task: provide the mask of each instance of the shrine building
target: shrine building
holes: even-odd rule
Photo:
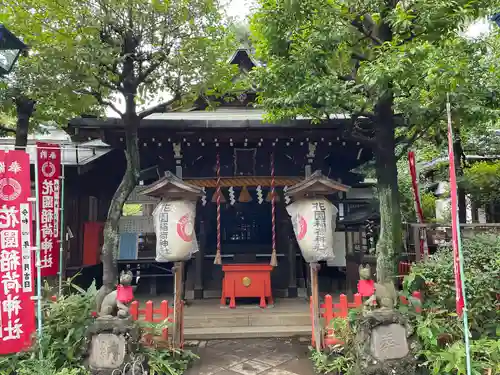
[[[337,226],[335,234],[335,260],[320,270],[320,292],[344,291],[348,255],[367,247],[364,231],[365,219],[372,214],[373,184],[367,184],[362,176],[351,171],[372,159],[372,151],[357,142],[343,137],[345,125],[351,120],[340,116],[322,124],[312,124],[309,119],[299,119],[275,123],[265,123],[263,110],[255,108],[256,92],[246,91],[231,101],[221,100],[215,110],[207,110],[207,104],[199,99],[190,110],[153,114],[143,120],[139,130],[141,169],[140,182],[128,199],[119,225],[120,237],[118,260],[120,267],[140,275],[139,289],[154,294],[173,293],[172,264],[155,262],[156,241],[152,213],[159,199],[140,193],[170,172],[186,183],[203,189],[206,195],[197,201],[196,228],[199,250],[185,265],[185,299],[221,298],[223,269],[214,263],[218,242],[216,189],[218,169],[220,174],[220,248],[222,264],[270,264],[273,243],[273,230],[278,264],[271,273],[272,294],[276,297],[295,297],[307,294],[307,268],[297,244],[290,219],[285,208],[290,199],[286,195],[286,190],[318,170],[331,180],[349,186],[349,190],[328,196],[338,209]],[[110,201],[124,173],[124,129],[120,119],[83,117],[71,120],[68,131],[74,142],[101,141],[112,149],[78,170],[68,193],[72,194],[73,206],[79,213],[67,214],[67,225],[75,235],[69,242],[66,269],[70,273],[80,269],[89,277],[98,277],[101,271],[99,256],[102,243],[102,232]],[[230,60],[245,74],[257,64],[246,50],[238,50]],[[274,231],[272,226],[271,189],[273,182],[276,190]]]

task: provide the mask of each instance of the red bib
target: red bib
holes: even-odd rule
[[[120,284],[118,285],[117,286],[117,300],[122,303],[126,304],[132,302],[133,298],[134,299],[132,286],[124,286]]]
[[[374,291],[374,281],[372,280],[359,280],[358,283],[358,293],[363,297],[369,297],[373,295]]]

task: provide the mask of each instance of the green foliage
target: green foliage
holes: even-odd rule
[[[148,366],[151,372],[154,374],[182,375],[189,367],[194,360],[198,358],[198,357],[189,351],[170,349],[160,349],[156,347],[151,348],[142,348],[148,360]]]
[[[28,99],[36,101],[36,109],[33,114],[30,122],[31,130],[37,129],[40,124],[61,126],[65,126],[70,119],[84,113],[91,114],[99,114],[100,110],[95,105],[95,99],[88,97],[77,90],[81,85],[74,75],[72,70],[66,66],[65,58],[67,54],[65,47],[65,36],[52,28],[45,27],[40,19],[30,14],[29,2],[3,1],[0,17],[0,23],[5,24],[12,32],[23,40],[30,48],[29,56],[20,57],[12,73],[0,78],[0,113],[4,119],[0,123],[8,128],[15,128],[14,124],[18,113],[16,104]]]
[[[141,204],[124,204],[122,212],[123,217],[124,216],[141,216],[143,213],[143,205]]]
[[[468,168],[464,169],[464,176],[460,182],[469,194],[472,196],[473,200],[480,204],[485,205],[492,203],[496,203],[500,202],[500,161],[491,162],[485,161],[474,163]]]
[[[88,328],[93,321],[93,312],[95,308],[95,297],[97,292],[93,284],[87,291],[75,286],[70,279],[64,289],[69,293],[55,301],[45,300],[43,307],[44,323],[42,340],[38,342],[31,351],[0,357],[0,375],[31,375],[35,374],[52,375],[89,375],[88,371],[83,367],[83,362],[87,349],[86,333]],[[181,375],[196,357],[192,352],[154,345],[153,347],[145,346],[140,346],[138,354],[142,354],[146,359],[151,375],[158,374]],[[159,335],[163,329],[171,324],[166,321],[158,323],[137,322],[142,332],[151,335]],[[39,359],[41,352],[43,359]]]
[[[423,304],[410,297],[411,307],[399,305],[398,310],[408,317],[415,330],[421,348],[418,363],[422,374],[445,375],[466,375],[466,370],[463,325],[462,321],[455,312],[455,295],[452,250],[448,248],[442,248],[426,262],[422,262],[414,265],[410,274],[405,278],[403,294],[409,297],[415,289],[423,293]],[[486,369],[492,369],[493,375],[500,372],[500,303],[496,297],[500,292],[500,238],[493,234],[478,234],[472,238],[464,240],[463,248],[464,258],[466,293],[468,304],[472,366],[473,375],[484,375]],[[359,312],[355,310],[349,320],[335,319],[332,323],[337,337],[346,343],[345,348],[334,347],[329,352],[319,353],[312,351],[311,358],[318,372],[324,374],[348,374],[356,357],[356,353],[352,344],[356,329],[356,318]],[[421,313],[415,313],[415,305],[423,309]]]
[[[5,23],[31,46],[33,52],[29,58],[22,59],[9,84],[15,86],[24,96],[38,100],[37,115],[45,120],[67,122],[69,115],[76,115],[88,110],[88,104],[94,104],[103,109],[113,110],[122,116],[126,110],[131,113],[177,98],[176,102],[190,102],[210,86],[217,88],[231,82],[233,68],[227,64],[227,59],[234,46],[234,40],[226,32],[218,0],[186,0],[170,2],[139,0],[71,1],[59,3],[48,0],[5,0],[0,21]],[[157,111],[166,108],[158,106]],[[64,114],[66,121],[58,114]]]
[[[415,320],[416,328],[416,332],[422,347],[420,353],[423,359],[421,366],[428,369],[430,374],[443,375],[466,375],[466,367],[465,346],[463,336],[462,320],[458,318],[455,314],[445,310],[440,310],[432,312],[426,312]],[[470,347],[472,375],[483,375],[486,369],[493,369],[493,374],[497,374],[500,369],[500,337],[481,337],[470,340]]]
[[[421,290],[423,294],[423,312],[415,317],[416,331],[422,346],[423,365],[429,368],[432,374],[447,375],[466,374],[462,319],[455,312],[455,293],[452,249],[448,247],[441,249],[426,262],[415,264],[410,274],[404,279],[405,292],[409,294],[414,290]],[[471,238],[464,239],[463,246],[465,281],[469,323],[471,332],[471,353],[473,374],[482,375],[485,369],[491,368],[495,374],[500,370],[497,366],[500,362],[500,342],[499,338],[500,304],[497,297],[500,292],[500,238],[494,234],[478,234]]]
[[[69,280],[66,289],[70,290],[69,294],[60,298],[55,302],[48,300],[44,301],[43,308],[43,335],[31,352],[14,354],[10,356],[0,357],[0,366],[3,375],[21,375],[36,374],[59,375],[81,375],[85,374],[80,369],[86,348],[85,335],[87,328],[93,320],[92,314],[96,290],[94,285],[85,291],[75,285]],[[43,360],[39,360],[39,353],[43,355]]]
[[[375,153],[381,220],[381,231],[377,247],[377,277],[383,281],[395,273],[395,262],[402,248],[401,219],[397,183],[396,144],[403,145],[398,151],[400,157],[414,141],[422,137],[435,140],[445,138],[445,105],[447,94],[452,93],[454,115],[466,123],[491,115],[486,107],[491,100],[491,92],[498,82],[494,60],[484,58],[484,52],[487,48],[486,41],[470,42],[457,32],[472,20],[491,13],[497,0],[483,1],[457,0],[451,7],[447,1],[417,0],[411,2],[360,0],[259,0],[260,8],[254,15],[251,25],[257,56],[267,64],[255,70],[254,77],[262,91],[259,98],[260,103],[268,112],[267,119],[274,120],[303,116],[312,117],[317,124],[343,116],[352,119],[340,125],[343,134],[370,147]]]
[[[464,239],[462,248],[464,260],[465,284],[469,318],[471,329],[481,334],[492,336],[500,319],[500,303],[496,297],[500,292],[500,237],[494,234],[478,234],[471,238]],[[424,309],[443,309],[449,312],[455,311],[455,296],[453,262],[452,250],[447,247],[442,248],[427,261],[415,264],[412,268],[411,274],[405,278],[405,287],[408,291],[419,290],[424,293]]]
[[[314,348],[310,348],[311,353],[310,357],[313,363],[315,369],[318,374],[337,374],[350,375],[355,361],[354,343],[355,333],[355,320],[347,319],[336,317],[329,323],[329,327],[333,329],[335,333],[335,337],[343,343],[343,345],[338,344],[331,347],[325,352],[317,352]]]
[[[278,118],[305,114],[324,119],[329,115],[344,113],[372,116],[376,105],[389,89],[394,98],[394,110],[412,127],[404,132],[410,138],[417,129],[429,136],[436,132],[435,126],[444,115],[444,102],[447,91],[456,93],[455,102],[469,103],[468,109],[477,110],[487,91],[476,97],[472,95],[495,84],[486,77],[496,62],[492,59],[485,61],[482,53],[486,47],[482,42],[471,43],[458,35],[457,30],[480,16],[491,14],[489,7],[495,7],[495,1],[482,2],[463,0],[454,3],[453,8],[445,1],[418,0],[410,3],[370,1],[325,1],[319,0],[298,1],[282,0],[278,1],[260,0],[261,7],[253,18],[252,27],[257,53],[268,64],[256,73],[263,89],[262,102],[269,110],[271,117]],[[485,86],[477,87],[479,75]]]

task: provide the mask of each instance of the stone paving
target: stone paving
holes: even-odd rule
[[[185,375],[305,375],[314,375],[311,362],[308,358],[308,343],[295,338],[283,339],[253,339],[197,341],[187,342],[186,346],[201,358],[193,366]]]

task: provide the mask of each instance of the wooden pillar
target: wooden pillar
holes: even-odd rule
[[[315,349],[319,352],[323,346],[322,328],[320,325],[320,308],[319,295],[318,276],[318,272],[320,267],[318,263],[311,263],[309,267],[311,278],[310,277],[311,283],[312,320],[313,328],[313,336],[315,343]]]
[[[174,348],[178,348],[181,346],[183,321],[183,308],[185,289],[185,284],[184,280],[185,274],[185,262],[176,262],[174,268],[174,318],[172,344]],[[181,161],[182,163],[181,143],[175,144],[173,144],[174,157],[176,164],[176,168],[175,172],[176,176],[182,179],[183,174]]]
[[[285,238],[287,238],[288,250],[289,273],[288,294],[288,298],[296,298],[298,295],[297,281],[296,262],[296,253],[297,251],[295,237],[293,231],[292,225],[290,220],[287,221],[283,227],[285,228]]]
[[[194,299],[203,299],[203,291],[204,287],[203,282],[203,277],[204,259],[206,243],[206,235],[205,222],[202,217],[199,224],[199,239],[198,237],[199,245],[199,251],[195,255],[194,266],[195,270],[194,290]]]
[[[174,320],[173,329],[172,346],[175,348],[179,348],[181,347],[183,319],[183,306],[182,296],[184,288],[183,275],[184,277],[184,262],[176,262],[174,268],[174,289],[175,293],[174,298]]]
[[[316,155],[316,146],[313,142],[308,142],[308,154],[306,155],[307,159],[307,163],[305,167],[305,178],[309,177],[312,173],[312,164],[314,163],[314,159]],[[306,286],[307,296],[311,296],[312,294],[311,284],[313,275],[311,273],[311,269],[308,265],[306,268],[307,277],[305,278]],[[317,273],[316,276],[317,278]]]

